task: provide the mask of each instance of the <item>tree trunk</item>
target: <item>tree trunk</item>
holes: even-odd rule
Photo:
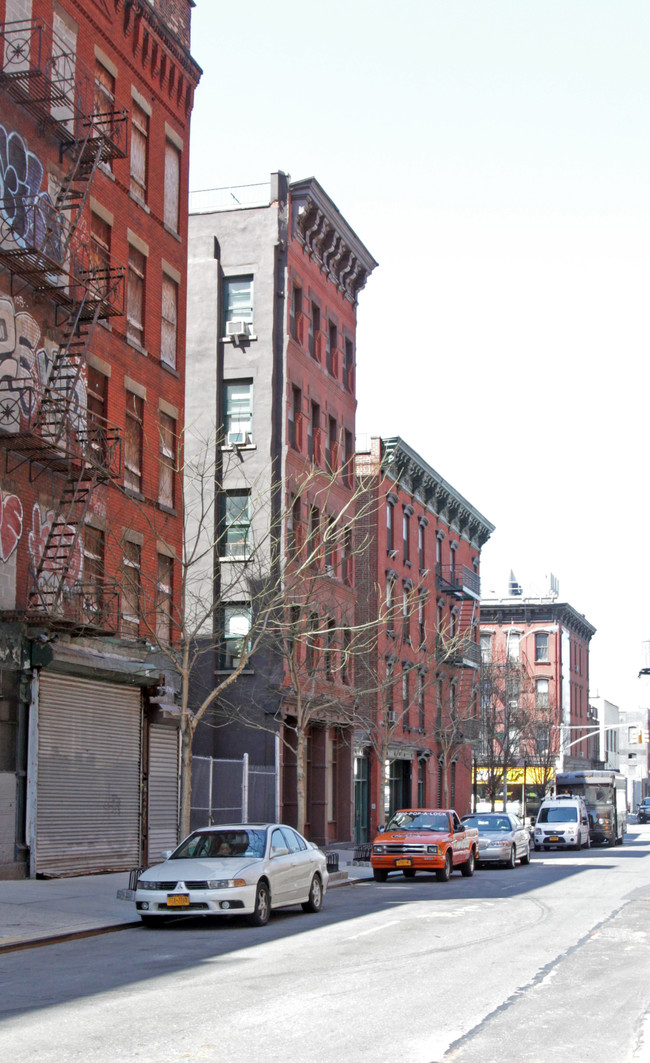
[[[191,794],[192,746],[193,731],[191,717],[186,713],[182,713],[180,725],[181,743],[180,788],[179,811],[179,841],[186,837],[190,832]]]
[[[297,726],[296,751],[296,789],[297,811],[297,829],[301,834],[305,834],[306,804],[306,774],[305,770],[307,743],[307,737],[302,727]]]

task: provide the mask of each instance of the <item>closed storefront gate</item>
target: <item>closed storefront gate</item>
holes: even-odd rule
[[[126,869],[140,863],[140,793],[142,717],[140,689],[41,671],[39,683],[37,722],[36,804],[34,831],[35,853],[32,857],[33,873],[51,875],[78,874]]]
[[[178,842],[178,782],[179,760],[179,733],[177,728],[161,725],[152,724],[149,729],[149,759],[147,817],[148,826],[146,863],[150,864],[160,861],[162,851],[175,848]]]

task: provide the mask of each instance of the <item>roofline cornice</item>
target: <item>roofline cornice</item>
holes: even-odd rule
[[[494,526],[414,450],[399,437],[389,437],[381,439],[381,461],[382,471],[397,481],[408,480],[410,492],[421,500],[425,507],[438,514],[445,515],[450,523],[457,525],[461,533],[465,532],[470,540],[475,540],[481,548],[494,530]]]

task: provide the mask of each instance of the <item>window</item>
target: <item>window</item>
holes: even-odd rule
[[[223,539],[221,552],[223,557],[236,558],[244,558],[249,556],[251,515],[250,508],[251,499],[249,490],[237,490],[227,492],[223,497]]]
[[[402,599],[402,637],[404,642],[410,642],[410,596],[411,584],[405,581],[403,588]]]
[[[303,295],[302,288],[295,284],[292,289],[292,293],[290,311],[290,334],[293,339],[300,343],[302,342],[302,317]]]
[[[103,587],[104,577],[105,543],[104,531],[87,524],[84,528],[84,541],[83,545],[84,559],[84,582],[95,587]]]
[[[178,232],[179,226],[180,180],[180,150],[170,141],[166,139],[165,152],[164,185],[164,211],[163,216],[164,224],[174,232]]]
[[[508,630],[506,633],[507,659],[511,661],[519,661],[520,657],[520,633]]]
[[[159,450],[159,477],[158,500],[159,504],[170,509],[174,509],[174,490],[176,459],[176,419],[160,411],[159,418],[160,445]]]
[[[328,516],[326,522],[326,528],[324,536],[324,553],[326,574],[331,577],[335,577],[336,555],[336,535],[337,527],[335,517]]]
[[[312,613],[309,618],[305,650],[305,658],[307,670],[310,675],[313,675],[316,670],[318,663],[318,657],[320,642],[320,628],[318,614]]]
[[[490,664],[492,661],[492,634],[488,633],[481,633],[480,638],[481,661],[485,664]]]
[[[338,331],[337,326],[333,323],[329,321],[328,330],[326,352],[326,367],[330,375],[337,376],[338,372]]]
[[[142,484],[143,425],[143,417],[144,401],[142,397],[127,391],[126,396],[126,424],[124,458],[124,481],[126,487],[141,494]]]
[[[293,386],[291,390],[291,401],[288,413],[288,439],[289,445],[296,450],[301,450],[302,408],[302,393],[300,388]]]
[[[137,638],[139,634],[139,625],[141,613],[141,548],[139,544],[126,540],[123,544],[123,557],[121,591],[121,634],[128,638]]]
[[[420,647],[424,646],[426,639],[426,631],[425,608],[426,599],[427,595],[426,590],[420,589],[418,593],[418,621],[419,643]]]
[[[405,563],[410,563],[410,507],[403,507],[402,528],[403,552],[403,559]]]
[[[345,339],[345,353],[343,375],[343,383],[345,388],[349,391],[353,391],[354,349],[351,339]]]
[[[224,382],[223,390],[225,443],[228,445],[249,443],[252,438],[252,422],[253,388],[252,381]]]
[[[312,401],[311,406],[311,417],[308,426],[308,455],[311,460],[318,463],[320,456],[320,405]]]
[[[91,365],[87,367],[87,405],[89,440],[95,460],[103,467],[107,455],[106,412],[108,377]]]
[[[402,689],[402,723],[404,727],[410,727],[410,719],[409,714],[410,702],[409,679],[409,672],[407,662],[402,662],[402,669],[401,681]]]
[[[309,511],[309,531],[308,554],[308,562],[318,568],[320,561],[320,543],[321,533],[320,520],[321,520],[319,508],[312,504]]]
[[[94,124],[96,128],[109,138],[112,138],[113,124],[113,119],[115,112],[115,77],[97,58],[95,62],[94,101]]]
[[[320,352],[320,344],[319,337],[321,325],[320,308],[316,303],[312,301],[309,323],[309,330],[308,343],[310,355],[317,360],[319,360]]]
[[[222,636],[220,668],[228,670],[236,669],[240,664],[242,656],[247,652],[251,622],[251,611],[249,603],[233,603],[223,607],[221,612]]]
[[[130,189],[132,194],[142,202],[146,202],[147,190],[149,115],[133,100],[131,116],[131,149],[130,172]]]
[[[386,615],[388,630],[388,634],[394,636],[395,608],[395,573],[389,573],[386,584],[386,597],[385,601],[386,607]]]
[[[354,473],[353,437],[351,432],[346,429],[344,433],[344,460],[343,477],[345,486],[349,488],[353,487]]]
[[[548,653],[548,648],[549,638],[548,633],[537,632],[535,635],[535,662],[546,662],[549,660]]]
[[[387,552],[392,553],[394,549],[394,504],[390,499],[387,500],[386,513]]]
[[[299,496],[292,495],[290,504],[288,534],[288,547],[290,556],[296,558],[302,545],[301,518],[301,500]]]
[[[90,245],[89,249],[90,257],[90,268],[92,276],[92,285],[95,290],[105,296],[108,290],[110,258],[111,234],[111,226],[107,221],[92,210],[91,218]]]
[[[328,430],[327,453],[326,457],[327,461],[327,468],[330,473],[335,473],[338,466],[337,439],[338,438],[336,417],[330,416],[328,420]]]
[[[549,680],[544,678],[536,679],[535,688],[536,708],[541,709],[547,709],[549,706]]]
[[[350,671],[350,657],[352,641],[352,634],[349,628],[344,628],[342,635],[343,644],[342,651],[340,677],[343,684],[349,684],[351,680]]]
[[[139,346],[144,348],[144,303],[146,256],[134,246],[129,245],[127,289],[127,338]]]
[[[418,669],[417,678],[417,696],[418,718],[418,727],[420,731],[424,731],[425,727],[424,710],[424,675],[422,671]]]
[[[420,519],[418,526],[418,565],[420,572],[423,572],[425,568],[425,530],[426,524],[424,519]]]
[[[384,704],[386,712],[390,715],[392,713],[394,701],[393,696],[393,682],[394,660],[389,658],[386,662],[386,670],[384,694]]]
[[[161,325],[161,360],[171,367],[176,368],[177,328],[178,286],[175,280],[163,273],[162,280]]]
[[[167,555],[158,553],[157,558],[156,609],[156,636],[161,642],[170,644],[172,640],[172,607],[173,577],[173,559]]]
[[[351,527],[347,527],[343,530],[342,545],[342,557],[341,562],[342,576],[344,583],[348,586],[353,586],[353,533]]]
[[[333,618],[327,618],[326,623],[325,641],[324,662],[324,666],[325,676],[327,680],[332,681],[335,664],[335,639],[336,625]]]
[[[253,280],[252,276],[230,277],[224,279],[224,336],[226,332],[225,323],[236,320],[243,321],[249,326],[248,333],[252,334],[253,316]]]

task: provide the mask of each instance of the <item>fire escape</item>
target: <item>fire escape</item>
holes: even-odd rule
[[[454,600],[454,638],[450,640],[453,644],[452,655],[447,659],[447,663],[461,668],[478,669],[481,663],[480,646],[472,636],[475,631],[478,614],[478,604],[480,600],[480,578],[474,570],[465,565],[444,565],[436,563],[436,588],[438,592]]]
[[[42,524],[40,552],[32,553],[22,618],[74,630],[117,631],[119,597],[116,586],[107,584],[102,571],[83,572],[83,531],[94,488],[118,477],[121,471],[121,441],[118,429],[87,408],[83,375],[97,322],[124,313],[124,269],[97,255],[81,236],[79,225],[96,170],[116,159],[127,156],[127,111],[109,108],[96,90],[94,76],[42,19],[0,25],[0,90],[34,117],[43,135],[56,138],[65,174],[56,192],[26,189],[26,182],[9,191],[6,183],[0,205],[0,265],[10,272],[12,298],[29,289],[34,301],[53,304],[53,322],[60,338],[40,376],[34,366],[14,363],[14,375],[0,378],[0,441],[8,474],[27,464],[31,483],[48,471],[64,483],[55,509]]]

